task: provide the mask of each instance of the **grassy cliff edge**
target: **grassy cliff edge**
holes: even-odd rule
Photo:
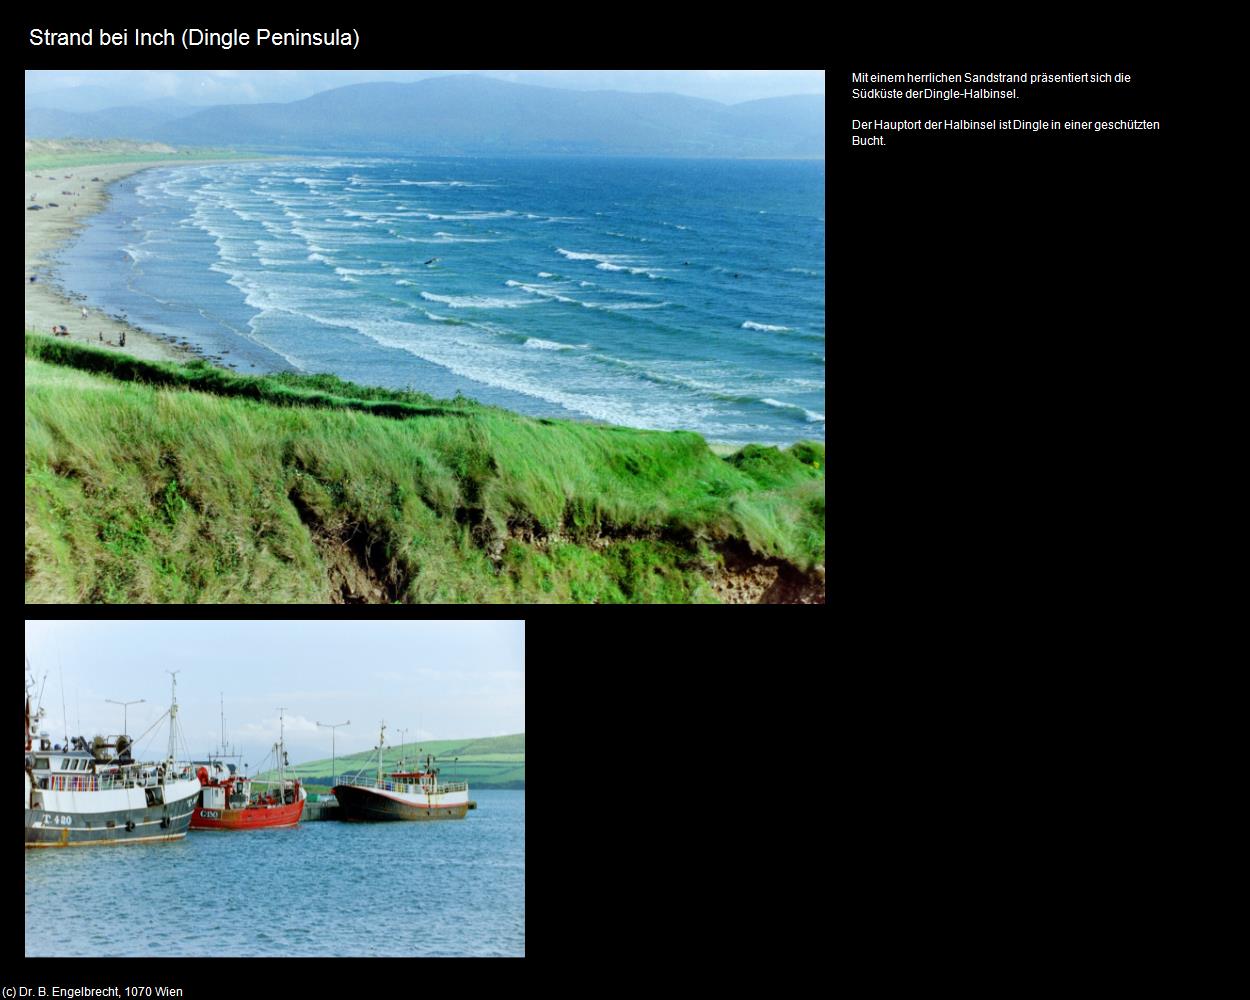
[[[722,459],[695,433],[654,431],[524,416],[465,400],[357,386],[330,376],[244,376],[205,365],[149,362],[28,332],[26,339],[26,600],[30,602],[811,602],[824,600],[824,447],[804,441],[784,450],[749,445]]]

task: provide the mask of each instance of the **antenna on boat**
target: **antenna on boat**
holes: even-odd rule
[[[285,795],[285,785],[284,766],[285,762],[284,735],[284,707],[279,707],[280,717],[280,738],[276,750],[279,779],[280,797]]]
[[[176,674],[181,671],[170,671],[165,671],[171,674],[171,698],[170,721],[170,738],[168,759],[171,769],[174,760],[176,748],[176,718],[178,706],[176,700]]]
[[[58,665],[59,669],[61,686],[63,709],[63,716],[64,738],[68,749],[68,729],[65,706],[64,680],[63,677],[63,667],[59,662],[59,652],[58,655]]]
[[[39,693],[36,704],[36,716],[42,718],[44,713],[42,705],[42,700],[43,694],[46,688],[46,682],[48,675],[47,671],[45,671],[44,677],[40,685]]]
[[[31,721],[30,682],[28,678],[25,683],[25,752],[29,752],[32,748],[31,735]],[[26,664],[28,674],[29,672],[29,660],[27,657]]]

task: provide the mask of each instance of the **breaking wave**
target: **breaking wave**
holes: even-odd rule
[[[589,344],[573,345],[531,337],[524,341],[524,347],[535,349],[564,351],[566,350],[586,349]]]
[[[752,321],[746,321],[741,325],[741,329],[753,330],[769,332],[783,332],[791,330],[790,327],[757,323]]]
[[[444,304],[454,308],[515,308],[527,305],[534,304],[523,300],[507,299],[485,296],[447,296],[423,291],[419,294],[425,300]]]

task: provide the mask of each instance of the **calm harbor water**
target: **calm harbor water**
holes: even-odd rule
[[[473,791],[478,806],[464,821],[428,823],[303,823],[294,829],[229,832],[191,831],[185,840],[169,844],[25,851],[25,956],[519,956],[524,954],[524,791]],[[66,915],[82,916],[72,921],[72,933],[67,932]]]

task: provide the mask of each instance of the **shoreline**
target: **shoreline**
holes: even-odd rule
[[[172,164],[168,162],[140,162],[53,167],[24,171],[25,235],[24,246],[25,330],[52,338],[52,325],[67,327],[70,341],[118,351],[146,360],[184,362],[196,359],[218,360],[197,347],[139,327],[126,319],[83,304],[85,297],[60,283],[55,277],[56,255],[93,215],[104,209],[110,200],[108,186],[143,170]],[[217,162],[213,160],[185,160],[172,165]],[[32,203],[43,206],[39,211],[29,211]],[[125,348],[119,345],[122,333],[126,340]]]
[[[184,363],[198,359],[228,371],[238,371],[221,356],[175,337],[150,331],[121,316],[85,304],[85,296],[65,286],[55,277],[56,255],[91,218],[110,203],[109,186],[141,171],[158,167],[224,162],[220,160],[190,159],[181,161],[142,161],[108,164],[49,167],[24,172],[24,208],[38,203],[42,209],[25,213],[24,270],[25,304],[25,331],[51,338],[53,324],[68,328],[68,340],[126,354],[144,360]],[[751,443],[703,439],[717,457],[726,457]],[[607,421],[571,412],[562,418],[581,423],[608,425]],[[122,334],[126,339],[125,347],[119,346]]]

